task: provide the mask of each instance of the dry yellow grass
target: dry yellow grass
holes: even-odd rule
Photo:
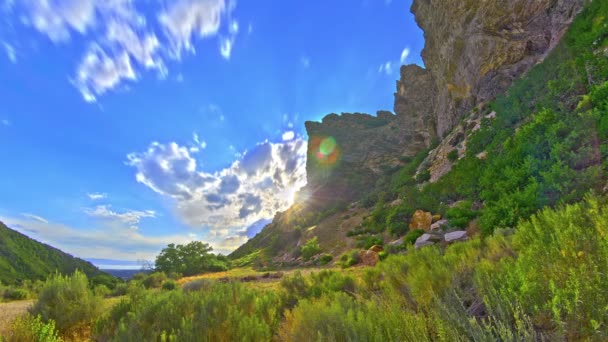
[[[27,313],[27,309],[35,302],[32,300],[26,300],[24,301],[17,301],[4,303],[0,303],[0,336],[5,336],[9,331],[10,326],[13,321],[18,317],[26,313]]]

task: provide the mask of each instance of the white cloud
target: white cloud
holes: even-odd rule
[[[136,75],[131,64],[131,60],[127,52],[124,51],[116,55],[109,56],[102,48],[94,43],[89,49],[80,65],[78,66],[76,78],[74,83],[81,93],[86,102],[94,102],[97,100],[96,96],[104,94],[107,90],[115,88],[118,84],[124,80],[136,80]]]
[[[108,198],[106,193],[98,193],[94,192],[96,193],[87,193],[87,198],[88,196],[90,200],[99,200]]]
[[[97,5],[95,0],[64,0],[60,1],[54,0],[31,0],[25,2],[29,16],[29,23],[36,29],[42,33],[47,35],[52,41],[57,42],[69,40],[71,31],[75,31],[81,34],[86,33],[87,29],[93,25],[95,20],[95,14]],[[120,1],[112,1],[117,3]]]
[[[401,54],[400,58],[400,62],[402,65],[405,64],[408,57],[410,53],[410,49],[406,47],[407,48],[404,48]]]
[[[50,222],[46,219],[40,216],[28,213],[22,213],[21,215],[24,217],[37,221],[43,223],[48,223]]]
[[[7,58],[14,64],[17,62],[17,56],[15,48],[10,44],[9,44],[6,42],[2,42]]]
[[[282,134],[282,140],[285,141],[289,141],[294,139],[295,135],[296,134],[292,131],[288,131]]]
[[[194,52],[193,42],[193,38],[204,38],[218,34],[222,19],[233,8],[233,4],[227,4],[225,0],[179,0],[171,2],[166,11],[160,13],[158,18],[165,31],[170,43],[172,55],[179,60],[183,51]]]
[[[131,229],[127,226],[117,224],[113,221],[107,222],[101,222],[101,226],[97,226],[93,228],[82,229],[69,226],[64,224],[39,220],[33,217],[22,218],[18,217],[0,217],[0,220],[8,226],[21,232],[41,242],[49,244],[62,250],[80,257],[95,258],[104,258],[130,260],[152,260],[168,243],[185,243],[193,240],[186,235],[145,236],[141,231]]]
[[[94,208],[87,208],[83,211],[88,215],[100,219],[107,220],[116,224],[121,225],[127,225],[130,229],[137,230],[140,222],[143,218],[152,218],[156,217],[156,213],[151,210],[142,211],[128,210],[121,213],[116,212],[112,210],[109,205],[99,205]]]
[[[33,28],[57,44],[70,42],[72,35],[82,36],[88,42],[87,46],[71,80],[87,102],[95,102],[99,96],[122,85],[126,81],[137,81],[142,71],[155,70],[162,80],[169,74],[166,66],[169,59],[180,60],[183,52],[194,52],[194,40],[218,36],[220,47],[219,51],[223,58],[229,59],[232,53],[239,27],[238,22],[230,17],[235,5],[233,0],[186,0],[164,1],[161,7],[146,12],[138,11],[133,0],[26,0],[16,6],[11,4],[3,6],[9,17],[20,18],[20,23]],[[16,54],[12,45],[4,43],[4,48],[11,61],[16,61]],[[154,31],[159,30],[160,35]]]
[[[246,152],[228,168],[212,174],[198,171],[196,161],[189,153],[188,149],[173,143],[164,144],[152,143],[146,152],[128,155],[129,164],[137,169],[136,179],[158,193],[175,199],[175,211],[183,222],[194,228],[207,229],[212,241],[218,244],[225,242],[224,248],[229,250],[227,241],[235,242],[234,248],[239,247],[235,241],[242,242],[247,226],[262,219],[272,218],[276,212],[287,209],[293,202],[294,193],[306,184],[306,141],[294,135],[290,141],[279,143],[263,142]]]
[[[386,75],[390,75],[394,72],[393,71],[392,63],[389,61],[380,65],[380,66],[378,70],[379,73],[385,73]]]

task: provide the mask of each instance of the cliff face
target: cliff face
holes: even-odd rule
[[[397,165],[402,157],[412,156],[430,146],[433,139],[445,137],[463,115],[479,104],[491,99],[508,88],[513,80],[542,60],[557,43],[586,0],[414,0],[411,10],[424,33],[426,43],[422,55],[427,69],[414,65],[403,66],[395,95],[394,116],[382,111],[377,118],[362,114],[329,115],[321,122],[306,122],[309,138],[308,185],[306,190],[324,199],[331,198],[352,199],[373,184],[372,180],[385,168]],[[339,152],[335,166],[317,162],[319,139],[334,137]]]
[[[479,103],[489,100],[507,88],[515,78],[519,76],[541,60],[559,41],[567,28],[586,0],[489,0],[485,1],[473,0],[414,0],[412,10],[419,25],[424,31],[425,47],[422,53],[423,60],[435,83],[437,91],[435,104],[436,132],[439,136],[444,136],[454,125],[458,118]],[[401,83],[410,81],[402,78]]]
[[[422,54],[426,69],[415,65],[402,66],[395,93],[394,113],[383,111],[374,116],[366,114],[330,114],[320,122],[306,122],[306,128],[309,136],[307,170],[308,184],[300,193],[300,202],[287,212],[291,218],[296,211],[319,214],[341,202],[355,202],[374,186],[381,174],[391,168],[404,165],[409,158],[429,147],[433,141],[447,137],[442,145],[451,146],[433,154],[439,158],[447,158],[446,154],[454,148],[460,149],[462,131],[449,134],[463,115],[507,89],[513,81],[543,59],[558,42],[587,0],[414,0],[411,9],[424,33],[426,44]],[[260,235],[243,246],[242,251],[263,247],[263,239],[274,230],[286,236],[294,230],[289,220],[276,219]],[[431,177],[439,177],[450,167],[440,163]],[[289,249],[288,240],[281,242],[283,251]],[[335,225],[332,220],[331,225],[316,232],[334,229]],[[301,220],[313,224],[312,220]]]

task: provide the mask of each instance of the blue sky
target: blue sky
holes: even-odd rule
[[[393,94],[401,63],[422,63],[419,55],[424,43],[422,35],[409,11],[410,0],[253,1],[205,0],[0,0],[0,161],[0,220],[21,232],[83,258],[128,260],[152,259],[164,245],[198,239],[211,243],[216,251],[227,253],[242,244],[255,230],[246,227],[269,219],[292,203],[294,191],[305,184],[306,120],[318,120],[330,112],[374,112],[380,109],[392,110]]]

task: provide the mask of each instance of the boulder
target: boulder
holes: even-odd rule
[[[359,252],[359,256],[361,260],[361,263],[366,266],[374,266],[378,263],[380,259],[378,253],[371,250],[364,250],[366,251],[361,251]]]
[[[387,244],[391,246],[396,246],[404,244],[403,243],[403,237],[400,238],[389,243]]]
[[[369,251],[373,251],[377,253],[384,251],[384,248],[382,246],[378,245],[375,245],[370,248],[369,247]]]
[[[445,234],[444,237],[446,243],[450,243],[469,240],[468,239],[468,235],[466,231],[456,231]]]
[[[402,200],[401,199],[397,199],[393,201],[390,204],[391,208],[392,207],[398,206],[402,204]]]
[[[438,235],[425,233],[416,240],[415,245],[416,248],[424,247],[425,246],[434,244],[436,242],[440,242],[442,239],[442,237]]]
[[[432,223],[432,215],[430,212],[426,212],[421,210],[417,210],[414,214],[410,222],[409,226],[410,230],[421,229],[425,230],[429,230]]]
[[[420,243],[416,243],[415,246],[416,249],[419,249],[423,247],[430,246],[434,245],[435,243],[431,241],[427,241]]]
[[[439,230],[444,226],[448,224],[448,220],[444,219],[441,219],[431,225],[430,228],[431,231]]]

